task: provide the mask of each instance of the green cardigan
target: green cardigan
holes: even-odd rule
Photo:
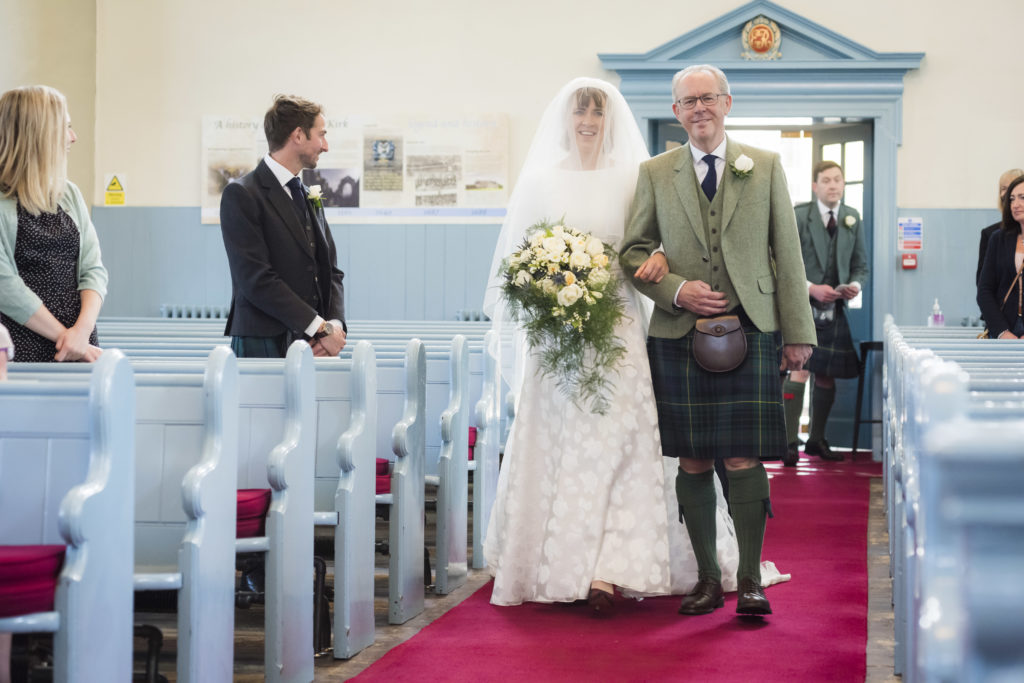
[[[25,285],[18,273],[14,258],[17,234],[17,201],[12,198],[0,198],[0,293],[0,312],[22,325],[43,305],[41,299]],[[102,297],[106,296],[108,273],[102,264],[99,242],[84,199],[78,188],[69,181],[58,204],[72,218],[80,233],[80,247],[78,265],[78,290],[94,290]]]

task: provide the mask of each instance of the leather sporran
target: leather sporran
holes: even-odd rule
[[[835,323],[836,313],[836,302],[820,302],[810,296],[811,311],[816,329],[824,329],[830,327]]]
[[[696,322],[693,349],[695,359],[699,366],[709,372],[719,373],[731,371],[739,366],[747,355],[747,341],[738,315],[724,315],[713,318],[698,318]]]

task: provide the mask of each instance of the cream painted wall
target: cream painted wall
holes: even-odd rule
[[[94,2],[74,0],[0,0],[0,91],[24,85],[45,84],[56,88],[65,94],[74,126],[79,139],[69,158],[69,176],[82,190],[87,198],[92,195],[95,147],[96,45],[96,16]]]
[[[96,177],[116,171],[127,181],[129,203],[139,206],[196,206],[199,202],[200,124],[202,115],[261,115],[276,92],[294,92],[322,102],[329,115],[358,114],[383,117],[391,113],[504,111],[510,115],[511,170],[514,178],[526,152],[538,116],[552,93],[572,76],[613,77],[599,66],[598,52],[645,52],[745,3],[739,1],[711,4],[685,3],[678,0],[635,0],[627,4],[577,0],[520,0],[515,3],[484,3],[474,0],[284,3],[267,0],[181,0],[155,3],[130,0],[96,0]],[[1024,6],[1019,0],[927,1],[859,0],[856,12],[839,11],[819,0],[784,0],[782,5],[879,52],[924,51],[922,68],[906,78],[903,139],[899,160],[898,205],[928,208],[990,208],[996,176],[1007,167],[1024,165],[1024,136],[1020,134],[1019,113],[1024,107],[1024,90],[1012,86]]]

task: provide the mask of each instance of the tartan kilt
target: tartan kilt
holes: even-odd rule
[[[719,457],[749,457],[763,460],[780,459],[786,454],[787,441],[779,365],[781,361],[781,336],[777,333],[766,333],[744,324],[748,348],[747,357],[739,367],[727,373],[708,373],[696,363],[692,350],[694,331],[678,339],[649,337],[647,343],[661,436],[663,455],[707,460]]]
[[[804,369],[816,374],[845,379],[859,377],[859,358],[853,342],[846,313],[846,306],[837,304],[835,317],[831,325],[817,329],[817,345]]]

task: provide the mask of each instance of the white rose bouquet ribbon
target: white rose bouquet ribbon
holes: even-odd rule
[[[585,232],[559,224],[542,221],[530,226],[522,245],[504,260],[501,271],[503,279],[502,294],[512,317],[524,328],[529,346],[539,354],[541,372],[546,376],[554,378],[563,395],[578,406],[599,414],[605,414],[610,406],[607,389],[616,366],[625,353],[625,346],[615,334],[615,328],[624,315],[624,303],[619,293],[620,278],[610,269],[617,252],[597,238]]]

